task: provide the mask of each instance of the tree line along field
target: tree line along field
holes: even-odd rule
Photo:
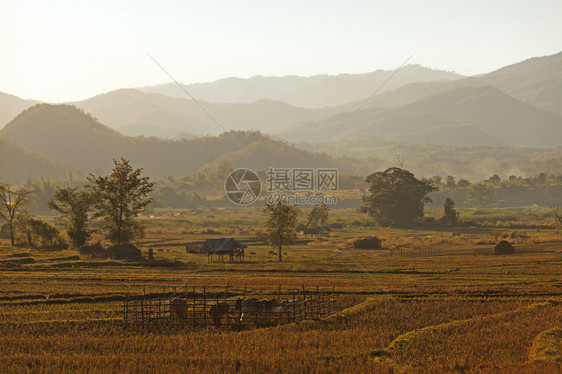
[[[0,258],[0,345],[2,349],[0,372],[85,372],[95,370],[107,372],[276,372],[282,370],[286,372],[527,372],[550,373],[560,371],[560,350],[550,348],[549,344],[559,347],[560,341],[556,328],[561,326],[562,236],[555,234],[555,230],[469,227],[423,230],[377,229],[353,223],[364,218],[350,211],[331,211],[330,222],[343,222],[343,227],[319,238],[299,236],[294,245],[284,248],[284,261],[279,263],[262,237],[260,210],[249,208],[242,217],[239,210],[215,210],[202,213],[189,210],[156,212],[153,218],[143,218],[147,236],[137,244],[143,251],[154,248],[154,262],[92,259],[73,250],[51,251],[10,247],[8,241],[3,240]],[[303,287],[333,290],[337,297],[337,314],[324,319],[242,331],[214,327],[152,331],[122,326],[123,295],[156,294],[184,285],[223,290],[227,284],[234,290],[249,289],[259,294],[261,290],[283,288],[299,290]],[[185,243],[213,237],[234,237],[248,245],[244,263],[209,263],[205,254],[185,253]],[[381,239],[384,250],[352,250],[349,245],[353,239],[374,234]],[[492,256],[492,248],[503,237],[517,239],[515,255]],[[17,264],[14,260],[32,258],[32,263]]]

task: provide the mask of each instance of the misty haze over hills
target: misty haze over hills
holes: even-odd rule
[[[362,99],[371,95],[376,88],[382,85],[392,71],[378,70],[370,73],[360,74],[341,74],[336,76],[320,75],[309,77],[290,76],[278,77],[270,77],[258,76],[247,79],[235,78],[227,78],[212,82],[184,85],[188,92],[198,99],[218,103],[249,103],[263,99],[267,99],[284,102],[294,106],[306,108],[315,108],[335,106]],[[388,91],[413,82],[446,81],[459,79],[463,77],[455,73],[431,69],[417,65],[407,65],[394,77],[381,88],[381,92]],[[146,92],[153,92],[175,97],[185,97],[185,93],[174,83],[140,88]]]
[[[255,77],[250,79],[228,78],[215,82],[187,86],[190,93],[228,130],[257,130],[261,132],[236,132],[237,144],[205,113],[176,86],[166,85],[137,89],[120,89],[67,105],[47,105],[0,93],[0,121],[7,124],[0,132],[0,172],[5,181],[18,182],[33,176],[60,177],[69,172],[89,173],[95,170],[109,170],[112,158],[127,157],[153,177],[180,176],[202,170],[212,170],[225,161],[236,167],[248,167],[261,170],[271,167],[338,167],[344,172],[364,175],[395,164],[396,153],[409,156],[406,167],[421,175],[452,174],[474,179],[483,178],[495,173],[502,175],[510,173],[533,174],[536,167],[542,167],[544,172],[562,173],[562,53],[531,59],[476,77],[462,77],[455,74],[411,65],[398,72],[381,93],[373,98],[346,126],[340,127],[390,73],[383,71],[353,75],[301,77]],[[330,142],[322,147],[323,155],[313,151],[333,134]]]
[[[404,85],[397,89],[377,95],[369,104],[375,106],[396,106],[403,105],[421,98],[452,89],[465,87],[488,86],[497,88],[506,94],[526,103],[555,113],[562,114],[562,52],[550,56],[536,57],[504,67],[489,73],[448,82],[417,82]]]
[[[498,89],[487,86],[479,86],[448,90],[423,98],[402,106],[386,109],[377,108],[364,110],[358,114],[350,124],[337,133],[335,140],[348,139],[369,134],[395,139],[413,138],[415,143],[427,143],[453,145],[461,139],[467,128],[458,125],[472,125],[471,139],[463,138],[466,146],[488,145],[506,145],[549,147],[562,145],[562,116],[551,112],[545,111],[519,101],[503,93]],[[276,135],[292,141],[305,141],[312,142],[318,140],[318,134],[333,134],[349,114],[341,113],[322,121],[305,123],[277,132]],[[420,132],[425,133],[425,137],[414,139]]]
[[[362,175],[394,165],[396,153],[407,156],[406,167],[422,175],[453,174],[472,179],[489,177],[490,173],[532,174],[539,166],[541,171],[558,173],[562,160],[560,148],[470,147],[430,146],[388,141],[383,138],[364,136],[351,145],[342,141],[329,144],[324,153],[314,153],[315,145],[301,144],[297,147],[288,143],[270,138],[258,132],[233,132],[236,142],[228,134],[194,139],[172,140],[125,136],[104,125],[74,106],[62,105],[38,104],[24,111],[0,131],[0,154],[5,156],[0,164],[0,174],[5,181],[16,183],[37,176],[60,178],[70,172],[79,176],[84,176],[91,172],[100,173],[108,172],[112,165],[112,159],[123,156],[130,159],[136,167],[142,167],[149,176],[162,180],[170,176],[178,177],[199,171],[215,171],[224,161],[234,167],[247,167],[257,170],[266,170],[270,167],[336,167],[343,173]]]
[[[123,89],[96,96],[80,102],[71,103],[92,114],[103,123],[125,134],[133,136],[139,135],[165,137],[189,137],[207,135],[219,135],[223,130],[191,99],[171,97],[153,93],[146,93],[131,89]],[[220,104],[205,102],[200,102],[226,130],[258,130],[264,132],[272,132],[304,120],[319,120],[346,109],[346,107],[332,107],[316,109],[308,109],[295,107],[285,103],[266,99],[262,99],[252,103],[230,103]]]

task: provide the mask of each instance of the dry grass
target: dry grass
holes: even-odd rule
[[[549,362],[562,363],[562,327],[556,327],[545,331],[538,334],[534,340],[529,355],[529,359],[537,361],[544,361]]]
[[[178,220],[154,219],[140,245],[142,249],[154,248],[156,258],[183,262],[178,268],[146,267],[121,261],[100,261],[82,257],[77,261],[64,259],[77,254],[72,251],[52,253],[3,247],[0,262],[18,252],[29,252],[35,264],[0,268],[0,344],[4,358],[0,362],[0,372],[221,372],[350,372],[529,372],[548,373],[560,371],[560,363],[555,360],[536,360],[550,352],[552,334],[544,332],[558,327],[562,318],[562,305],[546,301],[562,296],[562,255],[559,236],[552,233],[527,230],[525,236],[518,230],[507,231],[509,240],[519,239],[514,256],[491,256],[491,250],[496,239],[490,230],[464,229],[457,237],[448,232],[359,228],[348,228],[319,240],[300,239],[296,245],[287,248],[286,262],[279,263],[269,253],[270,248],[256,237],[256,230],[238,225],[252,225],[259,220],[254,215],[223,226],[230,218],[215,212],[199,218],[196,214]],[[241,332],[212,328],[187,331],[150,332],[123,328],[120,322],[121,303],[111,299],[129,292],[133,294],[169,291],[172,287],[185,284],[190,287],[201,286],[221,291],[228,283],[233,291],[250,287],[258,291],[283,287],[334,288],[339,295],[339,308],[346,310],[323,320]],[[232,235],[251,244],[245,263],[207,263],[207,256],[186,253],[183,244],[216,235]],[[334,250],[351,238],[374,235],[383,239],[384,250]],[[342,220],[347,221],[354,216],[344,213]],[[207,228],[218,234],[202,234]]]

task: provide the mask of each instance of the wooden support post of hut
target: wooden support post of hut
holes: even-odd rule
[[[218,256],[218,261],[223,262],[224,255],[229,255],[230,261],[237,261],[244,262],[244,250],[248,247],[244,245],[231,238],[221,238],[219,239],[206,239],[204,246],[204,251],[208,254],[209,262],[212,262],[213,255]]]

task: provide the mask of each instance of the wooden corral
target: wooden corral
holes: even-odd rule
[[[127,297],[123,305],[123,321],[126,326],[135,326],[144,328],[173,327],[203,327],[210,326],[240,329],[298,322],[306,320],[325,317],[335,312],[335,298],[334,293],[319,289],[313,290],[288,290],[250,291],[246,289],[240,293],[224,291],[209,291],[203,287],[177,292],[171,292],[162,297],[149,298],[145,296]]]

